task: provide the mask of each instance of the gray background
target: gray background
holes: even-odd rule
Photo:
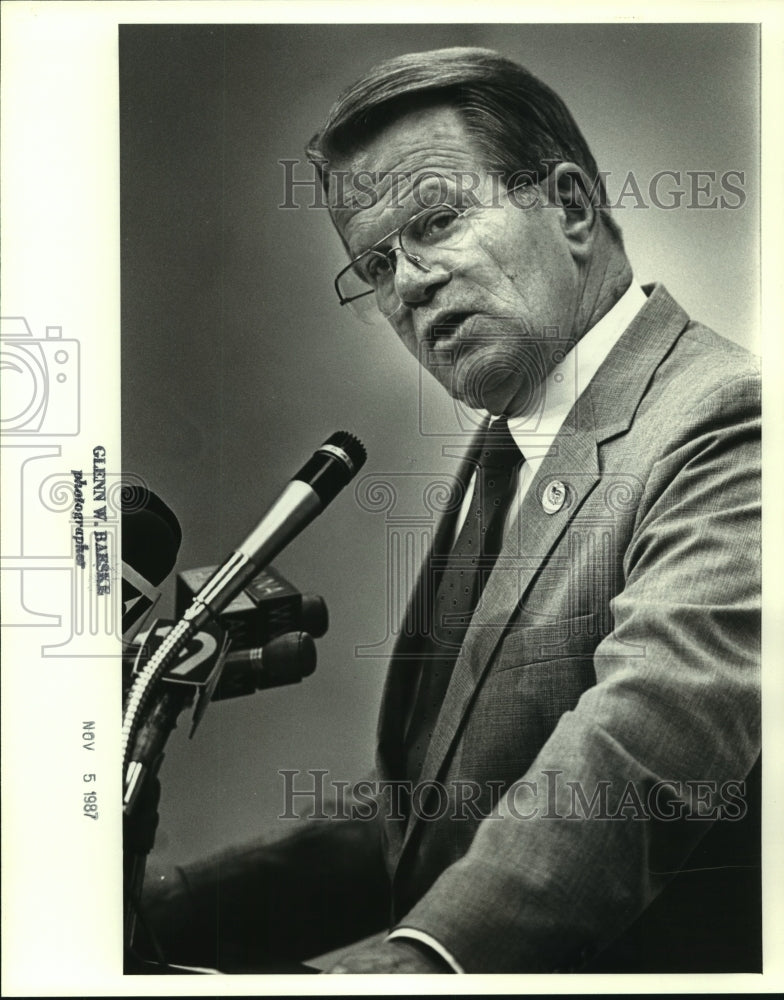
[[[452,469],[441,448],[460,439],[435,433],[455,424],[452,405],[420,381],[415,361],[385,328],[365,326],[338,308],[331,282],[344,257],[323,210],[284,210],[282,158],[297,158],[339,91],[378,60],[406,51],[461,44],[489,46],[521,62],[557,90],[573,111],[615,196],[632,168],[643,190],[659,170],[744,170],[747,202],[738,210],[634,208],[634,197],[617,214],[638,281],[662,281],[690,314],[754,350],[759,350],[758,33],[754,25],[262,25],[256,26],[125,26],[120,29],[122,207],[122,468],[141,476],[176,511],[185,533],[177,570],[217,563],[244,537],[298,466],[334,430],[348,428],[364,440],[370,457],[363,473],[391,481],[400,496],[396,509],[370,511],[352,486],[275,563],[300,589],[324,594],[331,614],[330,632],[319,643],[319,668],[302,684],[211,707],[192,743],[184,719],[168,744],[157,859],[181,861],[274,826],[283,801],[279,769],[325,768],[334,780],[354,781],[370,768],[377,707],[401,574],[387,558],[387,544],[401,517],[417,516],[430,529],[420,490],[427,474]],[[357,655],[356,647],[377,644],[377,656]],[[171,580],[161,610],[173,611]]]

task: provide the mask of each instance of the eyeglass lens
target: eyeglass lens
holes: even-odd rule
[[[408,266],[420,268],[424,272],[436,269],[450,273],[459,263],[454,251],[459,250],[471,227],[471,215],[446,205],[440,205],[416,214],[398,231],[396,244],[392,235],[390,248],[385,252],[369,250],[339,277],[338,288],[342,299],[354,299],[348,303],[351,309],[363,318],[370,318],[379,312],[386,317],[391,316],[401,305],[395,286],[395,273],[400,264],[401,255],[406,259]]]

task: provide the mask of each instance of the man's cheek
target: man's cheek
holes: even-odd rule
[[[391,320],[387,321],[394,331],[398,338],[409,352],[422,363],[427,367],[426,358],[424,355],[424,346],[419,344],[416,337],[412,331],[398,324]]]
[[[486,343],[461,345],[449,370],[450,382],[445,382],[443,370],[439,378],[452,395],[476,408],[488,409],[493,413],[501,413],[516,391],[520,381],[524,374],[517,358],[499,345]]]
[[[452,396],[458,400],[465,401],[466,380],[470,373],[471,369],[458,351],[435,350],[424,345],[420,345],[417,353],[419,362],[432,377]]]

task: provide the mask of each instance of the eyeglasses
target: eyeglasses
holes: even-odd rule
[[[456,264],[456,260],[449,255],[461,247],[470,230],[472,214],[487,206],[473,205],[462,210],[445,203],[440,203],[435,206],[424,208],[354,259],[338,273],[333,283],[341,306],[348,306],[364,320],[371,320],[379,312],[388,318],[402,306],[395,287],[395,275],[398,264],[398,253],[422,272],[431,273],[436,267],[449,274]],[[385,250],[378,249],[381,245],[397,240],[396,244]],[[527,181],[508,192],[510,194],[522,187],[531,186],[531,181]]]
[[[359,255],[340,271],[335,280],[334,285],[341,306],[347,305],[364,320],[377,310],[388,317],[401,306],[395,288],[395,277],[399,254],[421,271],[430,273],[433,269],[437,255],[439,267],[451,270],[443,252],[453,251],[461,245],[467,231],[466,219],[475,207],[460,210],[443,202],[422,210],[380,240],[376,246],[396,240],[396,244],[384,251],[373,247]]]

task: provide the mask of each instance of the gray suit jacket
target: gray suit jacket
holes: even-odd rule
[[[584,967],[614,942],[622,968],[687,961],[672,950],[687,928],[678,926],[666,947],[656,939],[665,927],[639,932],[632,946],[621,937],[687,861],[714,818],[731,855],[710,860],[759,882],[749,801],[732,805],[759,753],[758,680],[759,610],[759,374],[749,355],[688,318],[662,287],[653,287],[645,305],[576,404],[527,494],[466,635],[430,744],[421,780],[440,783],[418,812],[439,818],[386,823],[386,850],[397,920],[435,936],[470,971],[533,971]],[[400,775],[398,750],[417,636],[401,642],[390,672],[380,719],[378,767],[382,778]],[[732,961],[715,930],[707,937],[702,962]],[[551,514],[544,494],[554,480],[566,487],[566,504]],[[743,913],[731,941],[748,932],[755,909],[747,884]],[[466,815],[466,781],[476,792],[482,822]],[[697,919],[712,923],[716,889],[706,899]],[[742,845],[737,825],[746,813]],[[418,586],[430,588],[427,568]]]
[[[150,917],[175,958],[245,968],[259,951],[299,959],[379,928],[387,921],[432,934],[470,972],[583,970],[700,971],[753,969],[759,965],[759,837],[756,800],[747,778],[759,753],[759,371],[748,353],[690,319],[658,285],[565,421],[525,498],[467,633],[427,752],[417,808],[402,818],[309,825],[278,846],[253,846],[186,869],[187,890],[170,888],[152,905]],[[417,675],[422,635],[403,630],[391,664],[379,717],[377,775],[383,782],[405,779],[401,739]],[[428,559],[412,600],[411,609],[426,605],[434,583]],[[560,509],[545,504],[547,489],[556,480],[566,489]],[[446,517],[436,537],[434,553],[443,548],[453,526]],[[478,440],[463,465],[461,479],[468,481]]]

